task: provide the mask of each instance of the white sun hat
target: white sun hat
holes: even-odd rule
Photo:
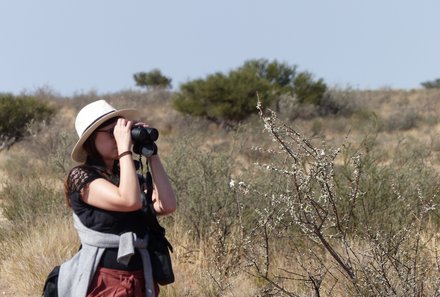
[[[91,134],[104,122],[114,117],[123,117],[129,120],[137,120],[140,114],[138,110],[132,109],[125,109],[117,110],[104,100],[98,100],[87,105],[82,108],[77,115],[75,122],[75,128],[79,138],[72,151],[71,156],[72,160],[80,163],[85,162],[87,156],[83,146],[84,143]]]

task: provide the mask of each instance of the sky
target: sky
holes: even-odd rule
[[[317,78],[322,78],[330,87],[364,89],[379,89],[383,88],[404,89],[421,88],[420,83],[440,78],[440,1],[435,0],[220,0],[159,0],[0,0],[0,93],[31,93],[43,87],[63,96],[93,92],[101,94],[136,88],[132,74],[157,69],[172,80],[173,89],[178,90],[180,84],[218,72],[226,73],[239,67],[246,61],[253,59],[275,60],[297,67],[298,71],[309,71]]]

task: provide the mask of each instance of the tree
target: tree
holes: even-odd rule
[[[154,69],[149,72],[139,72],[134,74],[133,77],[136,83],[136,86],[148,88],[146,89],[166,89],[171,87],[171,78],[169,78],[163,75],[159,69]]]
[[[264,94],[262,98],[268,98],[269,92],[269,84],[263,79],[259,78],[250,72],[244,71],[234,71],[227,76],[220,73],[210,75],[204,80],[195,80],[182,85],[180,93],[177,93],[173,99],[173,105],[180,112],[194,116],[201,116],[218,123],[233,122],[237,122],[245,118],[251,113],[255,112],[255,108],[257,101],[256,92]]]
[[[440,79],[435,79],[437,80],[422,82],[421,84],[424,88],[429,89],[436,88],[440,88]]]
[[[296,66],[290,66],[286,64],[277,62],[276,60],[270,62],[264,59],[258,60],[252,60],[245,62],[243,66],[241,67],[243,70],[247,69],[251,69],[256,72],[258,76],[267,80],[271,85],[281,89],[285,88],[289,89],[292,85],[293,80],[296,74]]]
[[[293,91],[299,100],[299,102],[305,104],[320,105],[323,98],[323,94],[327,91],[327,87],[321,78],[315,82],[311,73],[307,72],[302,72],[297,75],[293,80]]]
[[[27,126],[30,124],[46,121],[50,121],[51,117],[55,112],[55,109],[49,106],[45,103],[37,100],[30,96],[20,96],[16,97],[11,94],[0,94],[0,150],[8,148],[16,142],[28,135],[28,131]]]
[[[259,94],[263,104],[267,106],[272,104],[277,105],[279,98],[282,94],[291,94],[296,93],[296,97],[300,97],[302,103],[320,104],[327,88],[323,80],[314,81],[312,75],[306,72],[297,74],[296,67],[276,61],[269,61],[264,59],[246,61],[241,67],[231,71],[227,74],[217,73],[210,75],[205,79],[197,79],[181,85],[181,90],[173,97],[173,105],[179,112],[190,115],[204,117],[215,122],[223,123],[227,122],[232,124],[243,120],[256,111],[257,93]]]

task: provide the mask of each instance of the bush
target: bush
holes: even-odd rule
[[[301,103],[319,105],[321,102],[327,87],[322,80],[314,81],[311,74],[305,72],[297,74],[296,67],[274,61],[270,62],[261,58],[261,60],[252,60],[245,62],[243,66],[231,71],[227,75],[220,73],[210,75],[204,80],[200,79],[192,81],[182,85],[180,91],[173,99],[173,106],[180,112],[194,116],[200,116],[219,123],[236,123],[245,119],[256,111],[257,93],[264,106],[277,105],[279,98],[282,94],[294,94],[299,98]]]
[[[439,249],[436,243],[438,224],[438,196],[440,187],[437,172],[427,167],[424,160],[430,152],[411,141],[398,147],[394,158],[386,159],[382,152],[377,152],[374,147],[375,142],[369,139],[356,148],[346,144],[338,148],[329,147],[324,144],[318,146],[295,129],[283,124],[274,113],[262,117],[264,125],[276,142],[268,151],[272,153],[272,161],[267,164],[261,164],[260,168],[279,178],[281,187],[272,186],[252,180],[249,184],[237,188],[246,195],[253,190],[271,202],[254,206],[260,218],[253,230],[243,229],[247,239],[243,248],[250,274],[260,277],[272,287],[274,295],[299,296],[411,296],[432,295],[439,290],[437,265]]]
[[[51,107],[47,104],[29,96],[22,96],[16,97],[11,94],[0,94],[0,149],[9,148],[11,145],[20,140],[28,134],[28,124],[50,121],[51,117],[55,113],[55,109]]]
[[[234,197],[230,195],[229,184],[232,166],[231,156],[227,153],[209,152],[204,151],[198,144],[203,143],[195,137],[187,137],[183,136],[181,140],[173,144],[174,149],[168,159],[167,166],[167,171],[173,183],[175,190],[178,195],[180,220],[183,225],[185,230],[190,230],[196,240],[206,240],[210,237],[210,233],[218,215],[224,220],[229,220],[233,214],[237,213]]]
[[[434,79],[436,80],[423,82],[421,84],[424,88],[429,89],[436,88],[440,88],[440,79]]]
[[[346,117],[360,111],[362,108],[359,102],[356,102],[349,97],[349,94],[345,94],[341,92],[335,92],[334,90],[330,90],[324,93],[321,98],[310,96],[309,99],[316,102],[317,105],[304,102],[301,98],[296,95],[281,95],[277,102],[277,107],[278,113],[281,118],[293,121],[296,119],[311,119],[319,116],[323,117],[330,116],[341,116]]]
[[[173,101],[173,105],[179,112],[193,116],[204,117],[214,122],[221,123],[228,123],[241,121],[254,112],[257,100],[257,91],[266,102],[270,101],[269,91],[270,87],[267,81],[258,77],[254,73],[247,71],[235,71],[226,76],[220,73],[209,75],[206,80],[196,80],[185,84],[181,86],[181,91],[174,96]]]
[[[246,287],[246,292],[238,293],[237,287],[231,283],[238,281],[243,282],[247,275],[237,275],[243,272],[242,267],[243,239],[242,234],[243,230],[252,230],[258,223],[254,212],[256,205],[262,206],[270,203],[270,199],[249,193],[245,199],[237,192],[232,189],[235,182],[237,160],[242,158],[240,142],[246,143],[245,136],[242,131],[234,132],[237,138],[231,141],[224,131],[219,131],[218,139],[224,139],[223,143],[210,144],[207,148],[203,132],[191,133],[188,128],[188,133],[181,135],[173,145],[173,152],[167,156],[166,168],[174,187],[178,203],[178,211],[173,215],[174,229],[171,225],[169,231],[176,229],[178,233],[172,242],[175,246],[184,248],[179,260],[182,268],[182,261],[188,261],[190,269],[194,269],[194,264],[198,264],[198,273],[202,278],[202,283],[197,284],[199,294],[183,294],[195,296],[222,296],[230,290],[241,296],[255,296]],[[272,181],[266,176],[261,176],[258,180],[268,185]],[[278,181],[272,180],[274,188],[279,186]]]
[[[420,117],[417,111],[413,109],[403,109],[403,110],[390,114],[384,121],[383,126],[383,130],[388,132],[395,131],[404,131],[416,128]]]
[[[280,63],[275,60],[271,62],[267,60],[263,59],[257,60],[252,60],[245,62],[243,66],[239,68],[239,70],[248,71],[265,80],[280,93],[279,90],[285,88],[286,91],[291,91],[291,86],[296,74],[297,67],[288,65],[284,63]]]
[[[149,72],[144,72],[134,73],[133,77],[136,83],[136,86],[145,87],[148,89],[152,88],[153,89],[157,89],[161,88],[166,89],[171,87],[171,79],[163,75],[162,74],[160,70],[156,69],[153,70]]]
[[[302,72],[295,77],[293,81],[293,91],[295,95],[299,98],[299,102],[303,104],[309,104],[319,106],[323,98],[323,96],[327,89],[327,87],[321,78],[317,81],[313,81],[313,75],[307,72]]]

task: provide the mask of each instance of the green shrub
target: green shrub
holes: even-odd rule
[[[324,93],[328,90],[326,85],[321,78],[317,81],[314,81],[311,73],[306,72],[302,72],[295,77],[293,81],[293,91],[299,99],[299,102],[303,104],[310,104],[318,106],[321,105]]]
[[[134,74],[133,77],[136,83],[136,86],[145,87],[148,89],[152,88],[153,89],[163,88],[164,89],[171,87],[171,79],[163,75],[159,69],[154,69],[149,72],[139,72]]]
[[[210,75],[205,79],[194,80],[182,85],[180,91],[173,97],[173,105],[180,112],[194,116],[200,116],[216,122],[240,122],[256,112],[257,92],[263,106],[278,105],[279,97],[283,94],[294,94],[299,98],[301,103],[320,105],[327,87],[322,80],[314,81],[311,74],[307,72],[296,74],[296,67],[274,61],[270,62],[263,59],[246,61],[244,65],[235,70],[230,71],[227,75],[220,73]]]
[[[173,103],[174,107],[181,113],[196,116],[201,116],[218,123],[225,122],[237,122],[244,119],[256,111],[255,107],[257,102],[257,92],[267,103],[270,99],[269,92],[270,86],[268,82],[249,71],[235,71],[226,76],[220,73],[210,75],[204,80],[196,80],[185,84],[181,86],[181,91],[174,96]]]
[[[434,79],[436,80],[423,82],[421,84],[424,88],[429,89],[436,88],[440,88],[440,79]]]
[[[55,109],[51,107],[47,104],[29,96],[15,96],[11,94],[0,94],[0,149],[4,148],[8,148],[14,143],[20,140],[28,134],[27,126],[35,122],[37,123],[46,121],[50,121],[51,117],[55,113]]]
[[[270,62],[265,59],[261,59],[257,60],[250,60],[245,62],[243,66],[238,70],[247,71],[254,73],[259,77],[265,80],[270,83],[270,85],[276,89],[281,89],[285,88],[286,91],[291,91],[292,82],[295,78],[296,72],[297,67],[288,65],[289,64],[281,63],[275,60]]]

